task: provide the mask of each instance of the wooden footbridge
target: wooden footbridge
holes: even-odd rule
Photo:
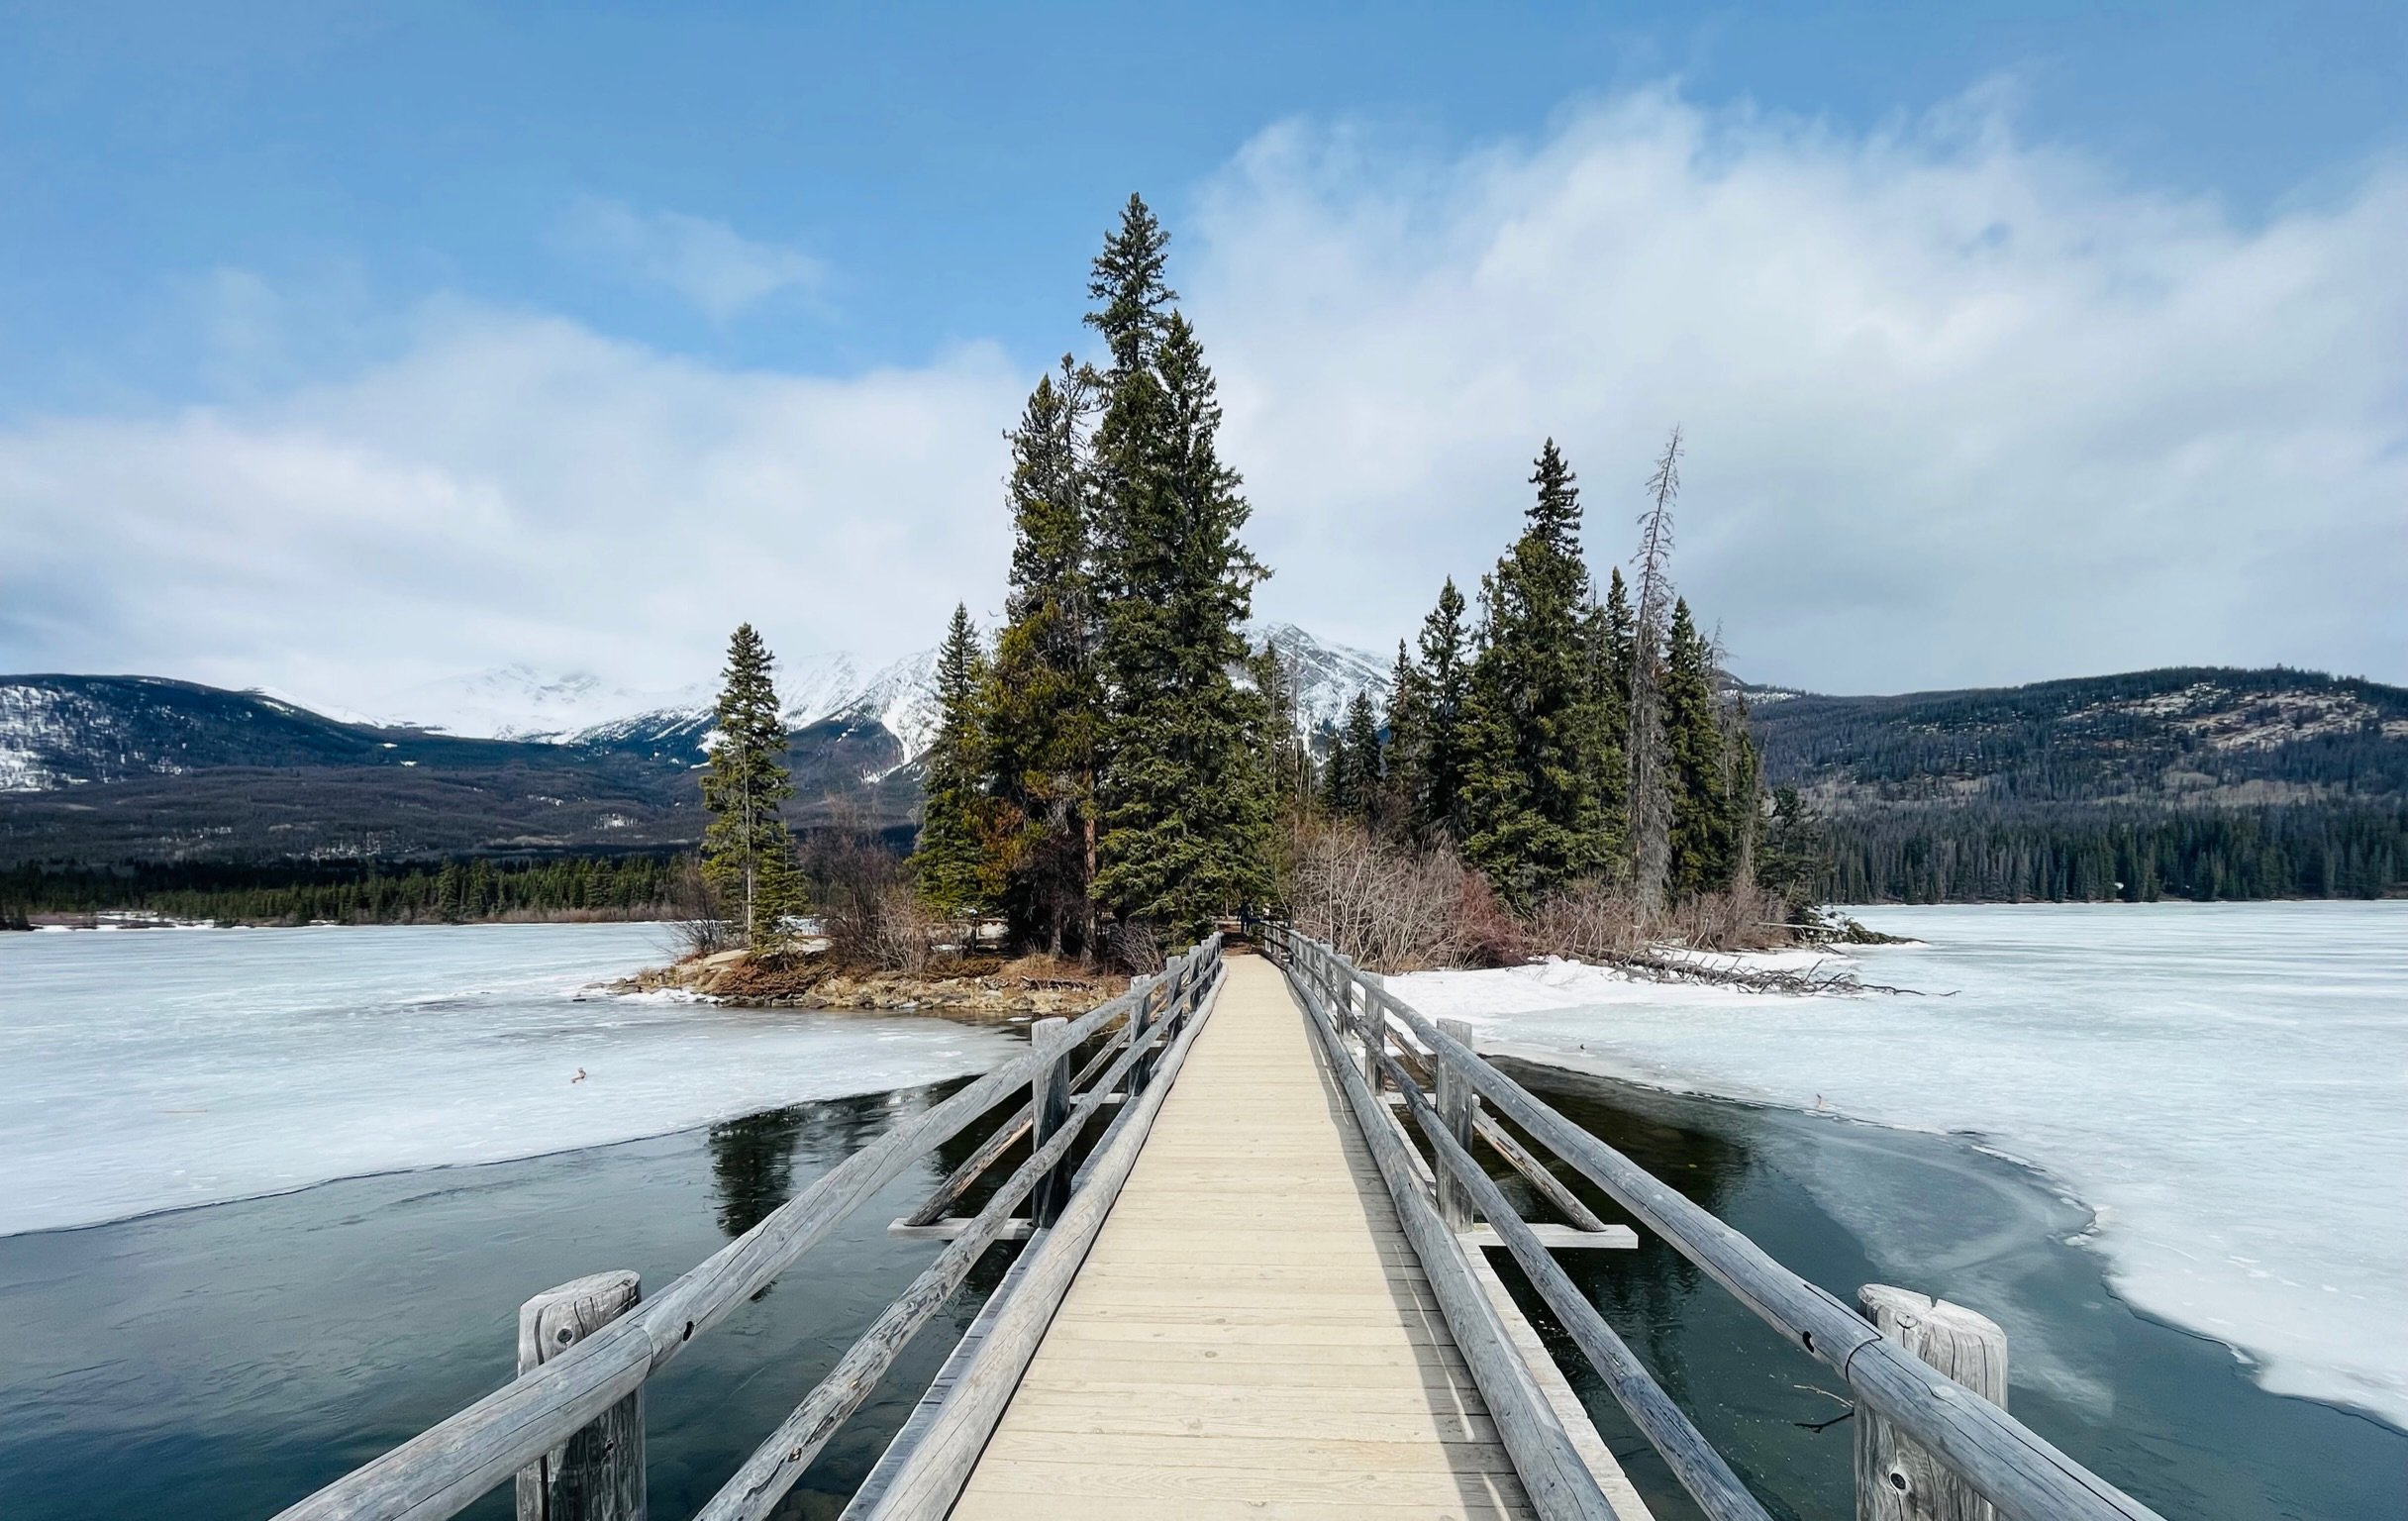
[[[583,1278],[531,1300],[521,1313],[519,1377],[501,1389],[282,1513],[283,1521],[446,1517],[515,1480],[520,1521],[628,1521],[645,1516],[644,1384],[684,1346],[784,1272],[880,1187],[982,1119],[1001,1116],[985,1141],[896,1230],[945,1240],[932,1262],[698,1514],[708,1521],[765,1518],[989,1249],[1009,1239],[1027,1243],[844,1515],[863,1521],[1112,1516],[1647,1518],[1648,1514],[1487,1254],[1504,1251],[1696,1505],[1711,1521],[1764,1521],[1766,1512],[1555,1263],[1555,1252],[1634,1246],[1633,1230],[1601,1220],[1562,1177],[1583,1177],[1837,1376],[1856,1400],[1858,1517],[2132,1521],[2155,1516],[2004,1413],[2004,1338],[1981,1316],[1896,1289],[1867,1287],[1861,1313],[1807,1282],[1478,1058],[1462,1026],[1426,1020],[1327,947],[1275,925],[1246,927],[1265,957],[1224,952],[1219,935],[1084,1017],[1040,1022],[1030,1051],[858,1151],[719,1253],[649,1298],[625,1271]],[[1563,1221],[1524,1222],[1474,1150],[1521,1173]]]

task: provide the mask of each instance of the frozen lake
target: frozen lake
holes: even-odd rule
[[[1780,997],[1629,982],[1571,965],[1398,977],[1393,986],[1417,1007],[1481,1023],[1482,1046],[1571,1062],[1652,1085],[1734,1096],[1914,1129],[1974,1133],[1986,1147],[2037,1166],[2097,1212],[2095,1239],[2117,1290],[2142,1309],[2233,1345],[2268,1389],[2345,1403],[2408,1428],[2408,902],[1887,907],[1859,911],[1873,927],[1926,940],[1926,946],[1863,948],[1856,958],[1864,980],[1916,987],[1931,996]],[[1836,1216],[1890,1227],[1939,1201],[1883,1198],[1835,1166],[1817,1195]]]
[[[899,1089],[985,1069],[1011,1049],[1010,1035],[932,1019],[721,1008],[650,998],[581,997],[589,984],[671,959],[669,932],[657,925],[529,925],[0,934],[0,1070],[8,1073],[9,1101],[0,1112],[0,1235],[82,1224],[297,1188],[334,1178],[525,1157],[652,1136],[803,1101]]]

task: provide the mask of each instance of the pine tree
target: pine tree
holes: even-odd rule
[[[1382,753],[1382,781],[1373,815],[1375,826],[1386,832],[1411,833],[1426,788],[1430,744],[1426,679],[1401,639],[1392,670],[1386,708],[1386,738]]]
[[[1709,647],[1697,629],[1685,599],[1675,599],[1667,638],[1662,692],[1662,721],[1667,756],[1670,804],[1667,886],[1675,899],[1724,886],[1734,863],[1724,736],[1716,689],[1716,673]]]
[[[702,779],[703,804],[713,817],[704,834],[704,876],[723,902],[740,910],[747,939],[756,949],[770,949],[782,943],[784,919],[801,908],[800,884],[789,836],[779,814],[779,804],[794,792],[782,760],[787,739],[772,681],[772,658],[750,623],[741,625],[732,637],[722,691],[715,712],[716,735]]]
[[[1311,763],[1299,714],[1300,693],[1296,676],[1275,646],[1267,641],[1248,659],[1249,675],[1261,703],[1262,730],[1256,744],[1269,784],[1274,817],[1291,817],[1303,809],[1311,794]]]
[[[1466,860],[1484,871],[1509,903],[1525,909],[1571,881],[1611,869],[1615,839],[1597,796],[1596,754],[1604,733],[1587,630],[1590,584],[1578,542],[1580,514],[1574,476],[1552,439],[1546,442],[1531,480],[1538,490],[1520,539],[1483,585],[1484,615],[1481,648],[1473,675],[1465,791],[1471,831],[1464,845]]]
[[[1089,318],[1113,351],[1108,400],[1093,443],[1097,508],[1095,558],[1100,616],[1098,663],[1104,697],[1097,789],[1100,825],[1094,893],[1124,925],[1153,927],[1193,939],[1220,913],[1267,895],[1271,786],[1257,751],[1259,700],[1230,678],[1248,653],[1240,632],[1251,610],[1252,588],[1267,573],[1237,537],[1249,514],[1238,476],[1216,453],[1221,411],[1201,347],[1161,280],[1165,234],[1134,195],[1097,264],[1089,290],[1102,304]]]
[[[1634,621],[1620,567],[1610,569],[1607,593],[1602,604],[1592,604],[1588,627],[1593,688],[1597,694],[1599,731],[1594,762],[1599,804],[1612,835],[1613,875],[1627,875],[1629,868],[1631,803],[1629,742]]]
[[[1444,584],[1436,607],[1425,621],[1418,643],[1424,699],[1422,721],[1426,739],[1418,758],[1413,820],[1418,832],[1459,841],[1466,832],[1463,795],[1466,761],[1464,727],[1472,672],[1470,634],[1463,622],[1465,601],[1450,576]]]
[[[911,864],[919,892],[931,907],[950,917],[969,918],[988,909],[999,885],[988,848],[989,809],[984,792],[987,760],[981,704],[987,673],[975,631],[964,606],[957,605],[940,650],[937,668],[940,727],[926,759],[923,819]]]
[[[1378,718],[1367,692],[1356,691],[1349,705],[1346,719],[1334,738],[1329,765],[1325,774],[1324,808],[1332,817],[1367,825],[1372,823],[1379,805],[1384,768]]]
[[[1003,913],[1013,945],[1082,955],[1092,948],[1094,910],[1089,888],[1095,869],[1094,778],[1101,696],[1096,674],[1097,620],[1091,573],[1093,487],[1084,432],[1094,412],[1098,376],[1064,356],[1056,377],[1042,377],[1011,439],[1014,463],[1008,492],[1016,532],[1005,627],[998,639],[983,702],[996,814],[994,825]]]

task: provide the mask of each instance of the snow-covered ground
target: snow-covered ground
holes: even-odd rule
[[[1638,982],[1575,964],[1397,976],[1390,986],[1418,1010],[1473,1021],[1482,1048],[1570,1064],[1647,1083],[1837,1113],[1897,1127],[1976,1133],[1988,1147],[2041,1167],[2097,1212],[2095,1238],[2119,1290],[2142,1309],[2223,1340],[2247,1354],[2267,1388],[2352,1404],[2408,1427],[2408,902],[2289,904],[1884,908],[1856,911],[1872,927],[1921,939],[1923,946],[1858,948],[1852,958],[1864,980],[1916,987],[1933,996],[1782,996]]]
[[[903,1087],[985,1069],[1013,1049],[1007,1035],[932,1020],[715,1008],[665,997],[579,996],[590,983],[668,959],[667,932],[650,925],[532,925],[0,936],[0,1234],[75,1225],[399,1168],[497,1161],[652,1135],[788,1103]]]

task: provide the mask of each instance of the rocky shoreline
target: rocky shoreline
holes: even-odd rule
[[[839,964],[820,954],[757,960],[741,950],[688,959],[668,966],[648,969],[609,986],[613,993],[641,993],[676,990],[731,1006],[935,1013],[954,1018],[1003,1019],[1079,1014],[1127,989],[1128,977],[1046,958],[973,958],[917,972]]]

